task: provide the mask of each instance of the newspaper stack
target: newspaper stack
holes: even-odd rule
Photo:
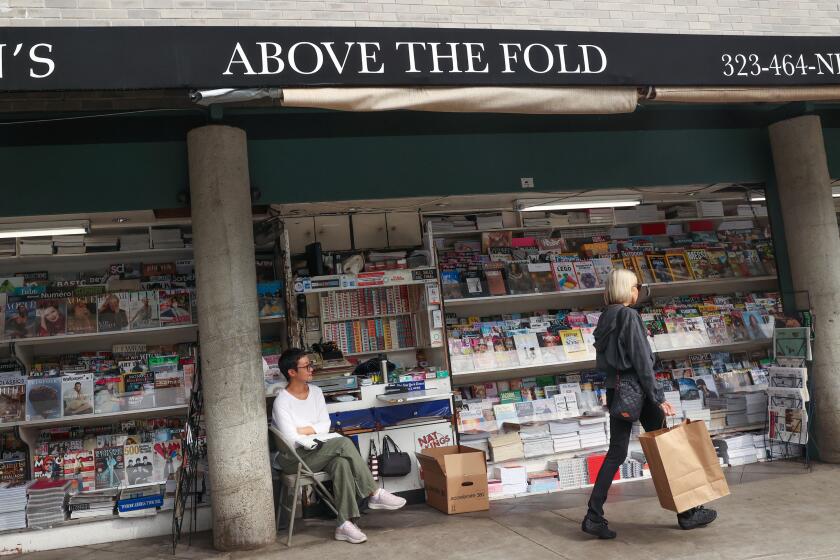
[[[724,217],[723,203],[720,201],[698,201],[698,212],[701,217]]]
[[[116,251],[118,247],[119,239],[117,236],[100,235],[87,235],[84,240],[85,244],[86,252],[107,252]]]
[[[501,213],[495,213],[497,214],[481,215],[476,216],[476,224],[478,229],[481,230],[502,229],[504,227],[503,220]]]
[[[554,444],[554,452],[559,453],[581,449],[581,445],[579,433],[580,425],[577,419],[564,419],[566,420],[554,421],[548,423]]]
[[[527,440],[523,442],[524,453],[526,458],[539,457],[537,456],[549,455],[555,452],[553,439],[549,436]]]
[[[161,249],[184,248],[184,243],[181,231],[179,228],[160,228],[151,230],[151,239],[152,247],[156,249]]]
[[[157,509],[163,505],[163,496],[161,492],[161,488],[159,484],[151,484],[122,490],[117,503],[117,510],[119,517],[137,517],[152,516],[157,514]]]
[[[713,438],[713,442],[718,451],[718,455],[723,459],[724,463],[733,466],[755,463],[764,456],[763,448],[758,450],[756,449],[752,434],[748,433],[736,433],[730,435]]]
[[[752,424],[762,423],[766,420],[768,401],[766,392],[752,392],[746,394],[746,405],[747,423]]]
[[[643,478],[645,475],[642,463],[629,457],[620,467],[620,477],[622,480],[638,478]]]
[[[26,508],[27,502],[26,483],[0,483],[0,530],[18,529],[26,527]]]
[[[724,430],[726,427],[726,415],[727,413],[725,408],[721,409],[714,409],[710,411],[710,431],[715,431]]]
[[[66,504],[67,496],[73,481],[65,480],[50,480],[42,478],[30,484],[27,490],[28,498],[26,509],[27,525],[31,528],[47,528],[64,521],[66,516]]]
[[[476,230],[476,223],[465,218],[459,217],[436,217],[426,220],[427,230],[430,224],[433,231],[436,232],[451,232]]]
[[[53,241],[49,239],[24,238],[19,240],[21,256],[34,255],[53,255]]]
[[[84,239],[84,235],[66,235],[62,236],[53,236],[52,241],[57,254],[81,254],[85,253]]]
[[[16,253],[16,244],[15,239],[0,239],[0,256],[14,256]]]
[[[726,411],[727,409],[726,421],[727,427],[735,427],[744,426],[748,424],[747,409],[747,400],[746,393],[730,393],[726,395],[727,399]]]
[[[119,239],[120,251],[139,251],[148,250],[150,247],[150,238],[148,232],[142,233],[125,233],[120,235]]]
[[[591,209],[588,211],[589,217],[589,223],[596,224],[611,224],[613,221],[613,210],[610,208],[605,208],[601,209]]]
[[[581,418],[580,423],[581,424],[579,432],[581,444],[581,448],[585,449],[607,445],[608,439],[605,427],[607,419],[606,417],[597,417],[595,418]]]
[[[113,517],[116,503],[116,499],[119,489],[108,489],[98,491],[79,494],[70,497],[68,508],[71,519],[95,518],[106,517]]]
[[[557,472],[559,484],[561,489],[566,489],[579,488],[587,484],[588,480],[586,461],[585,457],[577,457],[569,459],[548,461],[548,466],[549,470]]]

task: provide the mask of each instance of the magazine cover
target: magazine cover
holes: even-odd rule
[[[582,261],[574,261],[574,270],[579,282],[581,288],[586,289],[593,289],[599,287],[600,285],[598,277],[596,273],[594,263],[591,261],[586,260]]]
[[[16,276],[14,277],[0,277],[0,292],[10,294],[14,294],[16,289],[24,287],[24,277],[20,276]]]
[[[441,271],[441,286],[444,300],[460,299],[464,297],[458,271],[453,270]]]
[[[570,360],[579,359],[585,356],[588,352],[583,335],[580,329],[571,329],[569,330],[559,331],[559,334],[565,354]]]
[[[66,332],[66,300],[62,299],[38,299],[36,302],[37,336],[43,337],[48,336],[64,335]]]
[[[750,277],[755,277],[763,276],[767,274],[765,270],[758,252],[755,250],[750,249],[742,251],[742,258],[745,266]]]
[[[161,325],[188,324],[192,322],[191,304],[190,291],[183,289],[175,289],[173,290],[161,290],[159,294],[160,302],[160,319]]]
[[[66,374],[61,377],[62,387],[63,411],[64,416],[70,416],[94,413],[94,377],[92,373],[81,373],[77,374]]]
[[[481,249],[482,253],[488,253],[491,248],[510,248],[512,243],[512,231],[495,231],[493,232],[486,232],[482,233],[482,242]]]
[[[778,271],[776,265],[774,248],[771,240],[757,242],[755,245],[757,251],[765,272],[768,275],[776,275]]]
[[[538,332],[536,334],[539,344],[543,362],[547,364],[565,362],[565,353],[562,346],[562,341],[558,335],[550,332]]]
[[[563,291],[574,290],[579,288],[579,282],[574,269],[574,262],[565,260],[561,261],[555,261],[553,264],[554,274],[556,285],[558,290]]]
[[[124,446],[114,446],[112,447],[103,447],[95,449],[94,453],[95,467],[95,486],[96,490],[112,488],[117,488],[124,485],[125,475]]]
[[[124,391],[122,401],[123,405],[123,409],[128,411],[146,409],[155,407],[154,373],[150,371],[137,371],[133,370],[122,374]]]
[[[511,294],[527,294],[534,293],[534,289],[528,269],[528,263],[520,261],[507,262],[507,272],[508,286]]]
[[[647,255],[648,264],[655,281],[658,282],[671,282],[673,278],[665,255],[657,254]]]
[[[750,277],[750,272],[744,259],[744,254],[740,251],[735,250],[726,252],[729,263],[734,275],[738,277]]]
[[[695,279],[702,279],[713,278],[714,271],[713,271],[707,252],[703,249],[688,249],[685,253],[687,259],[692,273]]]
[[[484,273],[489,294],[493,296],[507,295],[507,290],[504,275],[504,267],[499,263],[485,263],[484,268]]]
[[[154,384],[155,406],[172,406],[183,405],[187,403],[184,382],[184,371],[163,371],[154,373]]]
[[[153,468],[154,466],[153,478],[155,481],[160,480],[168,480],[174,478],[175,474],[182,463],[182,452],[181,441],[178,439],[163,441],[158,441],[153,444],[154,451]]]
[[[484,297],[488,295],[488,292],[486,288],[486,284],[483,280],[480,273],[478,271],[470,270],[464,274],[464,276],[466,291],[465,295],[468,297]]]
[[[681,378],[676,380],[678,384],[680,393],[680,400],[697,400],[701,398],[700,392],[693,378]]]
[[[731,321],[730,328],[731,335],[734,342],[743,342],[749,340],[750,336],[745,323],[743,314],[744,312],[735,310],[729,313],[729,317]]]
[[[688,261],[684,253],[666,253],[666,259],[671,272],[671,275],[674,281],[685,281],[693,279]]]
[[[718,399],[720,396],[713,375],[710,374],[697,377],[695,380],[696,387],[703,397],[704,403],[708,403],[708,399]]]
[[[755,340],[763,340],[772,338],[773,328],[769,323],[769,316],[765,315],[758,311],[744,311],[741,316],[750,339]]]
[[[514,261],[513,252],[512,248],[508,247],[490,247],[487,252],[489,256],[491,262],[500,262],[505,263]]]
[[[67,319],[66,334],[85,334],[97,332],[97,299],[94,297],[70,297],[67,302]]]
[[[629,257],[631,265],[630,269],[634,272],[641,283],[650,284],[656,282],[653,274],[644,255],[634,255],[636,256]]]
[[[283,282],[279,281],[272,282],[261,282],[257,284],[257,289],[259,316],[261,318],[275,318],[285,316]]]
[[[613,265],[611,258],[600,257],[598,258],[593,258],[592,261],[599,286],[605,286],[610,272],[612,271]]]
[[[27,404],[26,421],[32,420],[55,419],[62,417],[62,385],[60,377],[31,377],[27,378],[26,397]]]
[[[533,286],[535,292],[543,293],[556,291],[551,263],[541,263],[529,263],[527,267]]]
[[[97,312],[98,332],[104,332],[121,331],[128,330],[129,326],[128,316],[129,302],[129,298],[127,293],[108,293],[98,297],[97,302]]]
[[[163,479],[159,480],[154,480],[154,466],[153,466],[154,454],[153,443],[141,443],[139,444],[129,444],[124,446],[124,451],[125,473],[126,482],[129,486],[147,484],[158,482],[166,482]]]
[[[5,307],[5,319],[4,323],[5,329],[5,339],[12,339],[27,338],[36,336],[38,331],[37,306],[35,301],[27,300],[13,301],[17,298],[10,298]]]
[[[543,363],[538,339],[536,333],[530,333],[526,334],[515,334],[513,337],[520,365],[526,366],[531,365],[538,365]]]
[[[160,326],[159,304],[158,293],[152,290],[134,292],[129,295],[129,330],[139,329],[156,328]]]
[[[122,397],[123,391],[122,376],[118,370],[110,370],[95,374],[94,381],[94,412],[97,414],[119,412],[122,410]]]
[[[730,266],[726,250],[722,247],[710,247],[706,249],[712,273],[709,277],[712,278],[730,278],[736,276],[731,266]]]
[[[18,372],[8,372],[0,375],[0,423],[5,423],[16,422],[25,420],[26,414],[26,378]]]
[[[723,319],[720,315],[710,315],[702,317],[706,327],[706,331],[711,345],[720,345],[732,342],[727,326]]]

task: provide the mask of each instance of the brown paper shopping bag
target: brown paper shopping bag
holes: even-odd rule
[[[653,480],[661,506],[666,509],[679,513],[729,494],[729,489],[707,429],[703,421],[687,421],[675,427],[642,434],[640,440]]]

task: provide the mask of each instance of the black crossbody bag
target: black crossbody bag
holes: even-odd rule
[[[632,423],[638,420],[640,416],[644,401],[644,393],[637,375],[631,374],[622,375],[616,371],[616,384],[612,400],[609,411],[612,418]]]

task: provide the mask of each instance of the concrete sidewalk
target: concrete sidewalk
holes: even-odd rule
[[[644,560],[658,559],[737,560],[777,560],[840,559],[840,523],[837,512],[840,501],[840,466],[816,464],[809,472],[800,463],[780,462],[725,469],[733,495],[714,503],[720,514],[719,521],[703,529],[683,531],[678,528],[674,514],[660,508],[650,480],[614,486],[605,511],[618,535],[615,541],[597,541],[579,531],[589,490],[584,489],[509,501],[492,502],[491,511],[450,517],[424,506],[413,506],[399,512],[376,512],[365,516],[360,523],[370,540],[361,546],[332,541],[333,524],[325,521],[299,522],[291,550],[280,543],[259,551],[229,554],[213,551],[209,534],[194,535],[192,547],[186,547],[186,537],[174,557],[168,539],[150,539],[24,555],[27,560],[91,560],[190,559],[261,560],[266,559],[313,560],[331,557],[351,560],[390,557],[493,560],[527,559]]]

